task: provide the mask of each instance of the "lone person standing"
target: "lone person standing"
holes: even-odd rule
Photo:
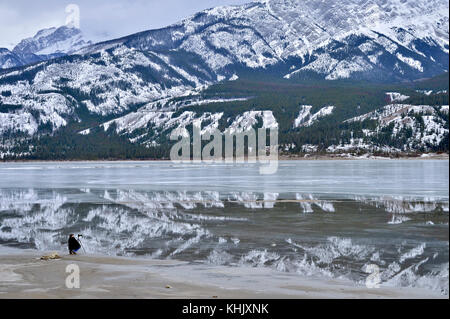
[[[68,243],[68,247],[70,255],[76,255],[76,252],[80,249],[81,245],[80,244],[76,239],[74,236],[74,234],[70,234],[69,237]]]

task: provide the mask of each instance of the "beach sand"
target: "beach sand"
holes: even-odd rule
[[[281,298],[285,299],[292,298],[448,298],[433,291],[415,288],[397,288],[385,287],[369,289],[362,285],[340,280],[315,279],[294,274],[279,272],[266,268],[230,267],[188,263],[175,260],[153,260],[136,258],[83,255],[70,256],[66,253],[58,252],[62,259],[44,261],[39,258],[46,253],[33,250],[2,248],[0,252],[0,298],[143,298],[212,299]],[[66,266],[74,263],[80,268],[80,288],[66,288]]]

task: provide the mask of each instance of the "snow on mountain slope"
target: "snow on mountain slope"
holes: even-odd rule
[[[312,106],[310,105],[302,105],[298,116],[297,117],[294,121],[294,127],[298,127],[308,119],[306,118],[309,118],[311,113],[310,112],[312,108]]]
[[[375,111],[346,120],[345,124],[360,123],[354,127],[342,128],[342,136],[351,135],[349,139],[344,138],[338,143],[326,147],[326,151],[331,153],[352,151],[387,152],[405,152],[421,150],[425,151],[437,146],[449,135],[448,122],[448,106],[413,105],[407,104],[389,104]],[[258,127],[273,128],[279,127],[278,121],[272,111],[251,110],[229,117],[225,118],[223,112],[205,112],[183,111],[175,108],[170,111],[160,110],[152,103],[136,111],[89,129],[79,132],[79,134],[86,135],[93,134],[97,130],[102,130],[106,132],[112,128],[117,134],[127,137],[130,142],[140,144],[149,147],[158,145],[161,141],[167,140],[172,131],[190,127],[195,121],[202,121],[202,134],[222,126],[222,133],[234,134]],[[299,116],[293,121],[299,129],[315,125],[325,117],[333,115],[334,106],[323,107],[315,113],[311,113],[312,106],[302,105]],[[302,152],[318,152],[319,145],[301,145]],[[379,136],[385,135],[403,145],[393,146],[387,141],[380,140]],[[375,125],[369,123],[375,121]]]
[[[431,115],[435,114],[435,108],[431,106],[427,105],[420,105],[398,104],[391,104],[385,106],[381,109],[356,117],[346,120],[346,122],[354,122],[367,120],[367,119],[379,121],[385,125],[390,123],[393,120],[403,115],[407,115],[411,113],[418,114],[422,113],[431,114]]]
[[[231,125],[224,131],[228,134],[232,134],[244,132],[249,130],[257,125],[259,120],[262,120],[262,126],[260,127],[274,129],[278,127],[278,123],[273,114],[272,111],[249,111],[242,114],[243,115],[238,115],[231,123]],[[228,118],[228,122],[232,121]]]
[[[137,129],[151,128],[151,130],[143,134],[129,138],[131,142],[135,143],[138,142],[145,145],[155,145],[157,142],[157,138],[166,135],[168,136],[174,130],[184,128],[189,125],[192,125],[195,120],[206,121],[210,123],[202,128],[205,130],[218,126],[217,122],[221,119],[223,113],[210,113],[208,112],[198,115],[194,112],[190,111],[186,111],[177,116],[173,112],[155,111],[151,111],[143,113],[138,112],[131,113],[124,117],[102,124],[100,127],[107,131],[113,123],[116,128],[116,133],[123,135],[124,134],[133,134]],[[90,134],[90,130],[81,132],[81,134]]]
[[[12,52],[21,58],[36,62],[43,56],[73,54],[0,74],[0,106],[2,117],[0,124],[1,132],[16,131],[32,135],[40,132],[41,125],[54,130],[73,120],[80,121],[83,113],[99,117],[99,124],[104,122],[101,117],[122,117],[144,105],[170,98],[195,94],[212,84],[225,80],[238,78],[241,72],[270,72],[275,77],[292,79],[298,77],[330,79],[360,79],[382,81],[408,81],[431,76],[448,71],[448,5],[446,0],[418,1],[388,0],[383,1],[367,0],[322,1],[304,0],[265,0],[238,6],[217,7],[200,12],[180,22],[162,29],[146,31],[118,39],[87,46],[78,29],[67,27],[40,31],[34,38],[23,40]],[[140,110],[142,118],[152,119],[154,109],[148,107]],[[310,115],[314,120],[322,117],[320,113]],[[326,109],[326,115],[333,110]],[[157,109],[164,112],[170,109]]]
[[[0,77],[0,92],[10,92],[11,94],[0,95],[0,104],[17,106],[16,113],[34,114],[35,122],[42,122],[38,117],[42,114],[55,108],[54,101],[43,98],[49,92],[59,96],[61,100],[68,99],[72,102],[71,111],[63,114],[75,113],[82,107],[86,108],[90,113],[104,116],[112,114],[120,114],[128,110],[135,105],[170,97],[188,95],[200,89],[216,80],[204,75],[209,75],[210,70],[204,70],[201,65],[197,65],[193,62],[189,66],[195,69],[202,77],[194,74],[187,76],[172,66],[170,56],[167,60],[167,64],[152,52],[144,53],[121,46],[110,52],[106,52],[86,58],[67,58],[54,63],[44,62],[24,69],[22,74],[26,72],[33,74],[31,81],[9,81],[10,77],[16,78],[19,72],[9,73]],[[23,131],[20,126],[16,126],[15,131]]]
[[[271,0],[254,2],[241,6],[220,7],[206,10],[167,28],[142,32],[131,36],[98,44],[80,51],[80,53],[94,52],[119,45],[124,45],[141,50],[183,50],[200,55],[212,70],[218,72],[239,63],[251,68],[263,68],[280,63],[286,64],[293,70],[284,76],[290,79],[293,75],[307,71],[313,71],[330,80],[350,77],[354,74],[381,73],[380,77],[418,77],[429,72],[441,73],[448,68],[448,47],[449,41],[448,2],[443,0],[407,2],[394,0],[386,1],[364,0],[328,1]]]
[[[5,48],[0,48],[0,69],[4,68],[5,69],[20,66],[24,63],[21,58],[14,53],[9,50]]]
[[[386,92],[386,94],[389,98],[391,103],[392,102],[401,102],[408,99],[410,97],[397,92]]]
[[[56,27],[40,30],[35,36],[23,40],[13,48],[13,52],[20,55],[30,54],[41,55],[68,54],[72,53],[93,43],[86,41],[83,36],[81,30],[74,27],[66,26],[62,26],[57,28]]]
[[[35,88],[26,81],[23,81],[13,85],[4,85],[0,86],[0,134],[7,132],[20,132],[32,135],[38,133],[39,125],[50,125],[53,131],[67,124],[66,119],[73,117],[74,110],[73,107],[73,98],[68,96],[67,97],[61,94],[48,92],[37,92]],[[12,110],[5,113],[4,108]],[[44,91],[45,86],[41,87]]]
[[[407,151],[422,148],[426,149],[431,146],[439,145],[444,138],[449,135],[448,122],[448,113],[445,112],[447,106],[412,105],[406,104],[389,104],[378,110],[356,117],[344,121],[350,123],[354,122],[375,121],[377,124],[375,129],[363,129],[363,132],[366,137],[375,137],[384,131],[390,134],[392,138],[400,139],[404,139],[403,151]],[[362,144],[362,139],[353,139],[353,144],[357,141]]]
[[[302,105],[298,116],[297,117],[294,121],[294,127],[309,127],[322,118],[331,114],[332,114],[333,111],[335,107],[333,106],[327,106],[320,109],[320,110],[313,114],[311,112],[312,106],[308,105]]]
[[[16,61],[8,63],[8,61],[3,62],[1,57],[2,53],[0,50],[0,69],[6,69],[12,67],[20,66],[46,60],[57,57],[73,53],[82,48],[92,44],[92,42],[85,40],[80,29],[68,26],[62,26],[57,28],[55,27],[41,30],[37,32],[35,36],[24,39],[17,44],[10,53],[16,57]]]
[[[94,130],[99,128],[107,131],[113,126],[116,133],[120,135],[126,135],[132,143],[139,143],[145,145],[156,145],[160,137],[166,138],[170,135],[172,131],[187,127],[197,121],[202,122],[201,135],[219,127],[219,122],[223,117],[224,112],[218,112],[214,113],[208,112],[199,113],[191,111],[177,112],[175,108],[171,111],[166,111],[157,110],[154,102],[134,112],[102,124],[98,127],[89,129],[79,132],[79,134],[86,135],[91,134]],[[270,128],[274,128],[278,127],[277,121],[271,111],[248,111],[231,118],[224,119],[227,126],[223,133],[233,134],[249,130],[257,125],[260,119],[262,122],[261,127]]]

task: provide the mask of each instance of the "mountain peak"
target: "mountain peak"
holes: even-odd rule
[[[60,54],[69,54],[83,47],[91,44],[91,42],[84,39],[81,30],[71,26],[62,26],[57,28],[55,27],[44,29],[37,32],[35,36],[22,40],[12,51],[20,55],[27,54],[45,55]]]
[[[0,69],[4,69],[14,67],[30,64],[62,56],[71,54],[83,48],[92,44],[92,42],[85,40],[81,30],[71,25],[65,25],[58,27],[53,27],[40,30],[32,37],[24,39],[14,47],[12,51],[5,49],[0,50]]]

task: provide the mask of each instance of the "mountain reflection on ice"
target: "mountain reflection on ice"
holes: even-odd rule
[[[415,286],[438,290],[448,295],[448,215],[449,201],[424,200],[395,196],[356,196],[335,200],[326,195],[306,193],[285,193],[230,191],[164,191],[126,190],[121,188],[101,189],[76,188],[44,189],[31,188],[25,189],[5,188],[0,190],[0,244],[21,247],[30,247],[42,250],[64,250],[69,233],[83,234],[83,245],[87,252],[114,255],[141,256],[147,258],[173,258],[194,262],[236,266],[271,267],[281,271],[296,272],[303,275],[347,278],[364,284],[367,266],[374,263],[380,267],[383,284],[398,286]]]

